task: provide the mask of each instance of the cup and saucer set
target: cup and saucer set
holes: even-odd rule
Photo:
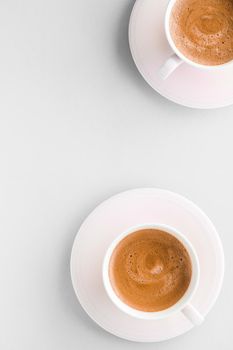
[[[202,324],[218,298],[222,285],[224,273],[224,255],[221,241],[215,227],[202,210],[189,200],[170,191],[153,188],[142,188],[119,193],[100,204],[86,219],[80,228],[73,245],[70,265],[73,288],[80,303],[89,316],[102,328],[119,337],[136,342],[160,342],[183,334],[195,327]],[[229,9],[233,10],[230,0],[216,2],[216,6],[223,6],[222,11],[209,5],[212,0],[206,0],[206,8],[201,0],[194,2],[187,0],[158,1],[154,0],[137,0],[132,11],[129,26],[129,42],[133,58],[140,72],[145,79],[158,93],[179,104],[196,108],[214,108],[233,104],[232,84],[233,70],[232,50],[233,38],[233,27]],[[182,44],[184,49],[192,49],[197,55],[198,60],[181,50]],[[186,29],[184,36],[173,36],[181,29],[182,20]],[[185,39],[185,35],[191,32],[191,43]],[[197,46],[197,39],[204,43],[205,52],[201,45]],[[218,43],[221,37],[221,45],[212,46],[216,39]],[[199,2],[200,7],[192,9]],[[203,32],[198,29],[202,26]]]
[[[189,200],[175,193],[165,190],[153,188],[141,188],[120,193],[106,200],[93,210],[80,227],[73,244],[70,265],[72,283],[76,295],[80,303],[86,312],[100,327],[117,336],[129,340],[139,342],[158,342],[170,339],[185,333],[203,322],[217,299],[221,289],[224,275],[224,255],[221,241],[215,227],[205,213]],[[142,230],[159,231],[170,235],[182,245],[190,258],[191,274],[190,281],[187,288],[181,298],[171,306],[160,311],[151,312],[141,311],[128,305],[116,293],[111,282],[110,273],[110,261],[114,251],[123,240],[141,231]],[[137,257],[140,266],[148,255],[143,257]],[[170,285],[173,271],[169,271],[167,280]],[[121,265],[117,262],[118,271]]]
[[[172,8],[176,0],[164,0],[160,1],[150,0],[136,0],[131,14],[129,26],[129,44],[134,61],[140,73],[150,86],[161,95],[170,100],[181,105],[193,108],[207,109],[223,107],[233,104],[232,82],[233,72],[233,59],[224,64],[216,65],[203,65],[191,60],[180,51],[175,44],[170,32],[169,23]],[[219,16],[216,20],[216,28],[219,24],[219,18],[222,23],[223,27],[227,28],[228,24],[224,18],[220,18],[223,14],[218,11]],[[198,24],[191,35],[195,34],[199,31]],[[208,23],[208,14],[204,20]],[[217,33],[219,39],[222,35]],[[230,44],[232,51],[232,40]]]

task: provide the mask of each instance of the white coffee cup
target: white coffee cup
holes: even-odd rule
[[[217,70],[225,69],[225,67],[233,64],[233,60],[230,61],[223,64],[217,65],[206,65],[200,64],[191,60],[181,53],[174,43],[170,30],[170,18],[174,4],[180,0],[170,0],[165,15],[165,33],[169,44],[174,52],[165,62],[161,67],[159,70],[159,75],[162,79],[166,79],[172,72],[184,62],[194,67],[204,70],[214,71]]]
[[[120,310],[133,317],[148,320],[157,320],[168,317],[177,312],[182,312],[194,325],[198,325],[203,322],[204,318],[192,304],[192,299],[199,285],[200,269],[198,258],[194,248],[189,240],[182,234],[175,229],[167,225],[161,224],[145,224],[132,227],[115,238],[108,248],[103,261],[102,272],[104,287],[110,299]],[[171,234],[175,237],[184,245],[188,252],[192,263],[192,274],[190,284],[182,298],[176,303],[170,307],[164,310],[156,312],[146,312],[134,309],[126,304],[117,296],[112,287],[109,275],[109,267],[110,259],[115,248],[120,241],[128,235],[142,229],[159,229]]]

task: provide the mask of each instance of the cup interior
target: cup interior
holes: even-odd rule
[[[179,57],[185,62],[194,67],[203,69],[208,70],[217,70],[222,69],[228,66],[233,64],[233,60],[230,61],[222,64],[216,65],[206,65],[198,63],[188,58],[178,49],[173,40],[172,35],[170,29],[170,19],[173,7],[178,0],[171,0],[168,4],[165,16],[165,32],[168,42],[172,49],[176,54]]]
[[[105,289],[109,297],[114,304],[122,311],[134,317],[144,319],[159,319],[164,318],[170,315],[175,312],[177,312],[184,308],[184,306],[188,304],[196,290],[198,286],[199,280],[200,270],[198,258],[194,249],[192,245],[186,237],[175,229],[163,224],[144,224],[132,228],[120,234],[110,245],[104,257],[102,275],[103,273],[103,281]],[[112,254],[115,248],[120,241],[124,238],[130,234],[138,231],[143,229],[158,229],[166,232],[172,235],[180,241],[184,246],[188,252],[191,261],[192,267],[192,274],[190,283],[184,295],[174,304],[170,307],[162,311],[150,312],[141,311],[133,308],[126,304],[118,297],[113,289],[110,279],[109,274],[109,265]]]

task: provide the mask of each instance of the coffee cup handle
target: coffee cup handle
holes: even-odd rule
[[[194,325],[199,325],[204,321],[204,317],[199,313],[199,311],[190,304],[187,304],[182,311],[186,318],[188,318],[190,322]]]
[[[173,54],[173,55],[169,57],[161,67],[159,70],[159,76],[164,80],[179,66],[184,62],[175,54]]]

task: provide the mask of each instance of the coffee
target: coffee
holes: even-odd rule
[[[164,231],[156,229],[143,229],[130,234],[122,239],[115,248],[110,259],[109,270],[109,276],[112,287],[118,297],[125,303],[135,309],[147,312],[160,311],[165,309],[175,304],[185,293],[190,283],[192,272],[191,260],[187,251],[183,244],[176,238],[172,235]]]
[[[194,62],[205,65],[219,65],[233,60],[233,0],[177,0],[172,10],[170,18],[170,33],[175,44],[181,53]]]

